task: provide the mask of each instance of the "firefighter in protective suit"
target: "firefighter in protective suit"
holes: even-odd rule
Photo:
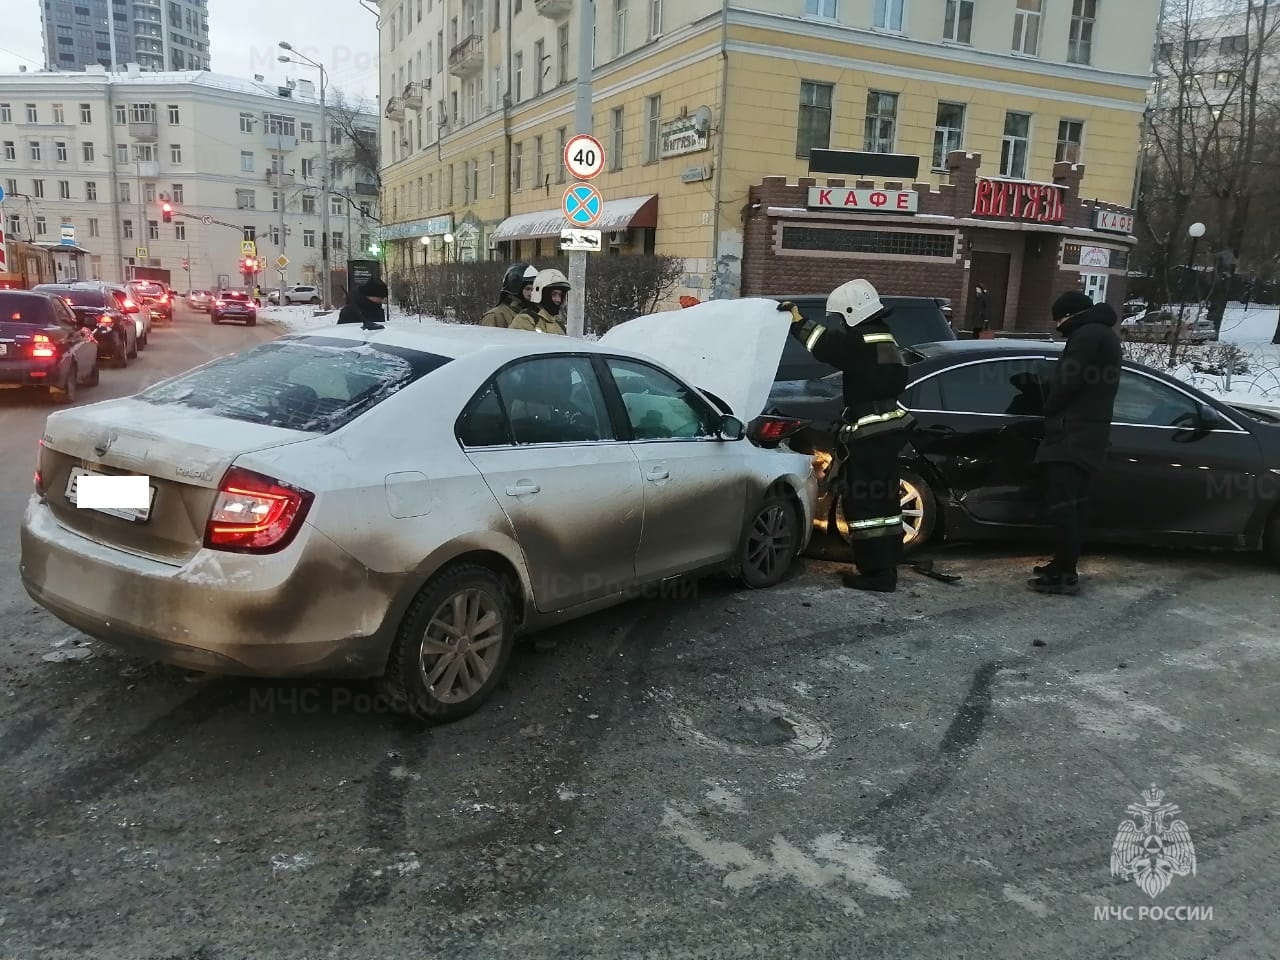
[[[793,302],[779,303],[778,311],[792,313],[791,333],[820,361],[842,370],[844,411],[837,432],[838,445],[844,448],[843,478],[843,505],[851,536],[856,573],[846,573],[842,580],[848,588],[884,592],[895,592],[903,537],[898,456],[914,420],[897,402],[907,383],[907,370],[899,349],[885,320],[888,314],[872,284],[860,279],[845,283],[831,293],[826,304],[827,315],[838,315],[847,328],[831,327],[805,320]]]
[[[563,320],[567,309],[567,300],[571,287],[566,277],[559,270],[546,269],[538,272],[532,286],[531,302],[511,321],[510,329],[531,331],[557,335],[568,335]]]

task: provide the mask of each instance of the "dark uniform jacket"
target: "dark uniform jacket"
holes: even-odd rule
[[[842,439],[855,442],[866,437],[909,429],[916,422],[897,402],[907,383],[907,369],[892,334],[883,319],[871,319],[851,328],[828,328],[812,321],[792,324],[791,333],[807,347],[816,359],[843,371],[844,422],[847,426]]]
[[[1121,370],[1122,352],[1120,340],[1115,330],[1118,318],[1114,309],[1104,302],[1067,321],[1060,329],[1067,335],[1066,346],[1054,370],[1044,405],[1045,434],[1036,456],[1037,463],[1071,463],[1089,470],[1096,470],[1104,464]]]
[[[349,301],[340,309],[337,324],[365,324],[380,323],[384,321],[385,317],[383,306],[370,300],[360,292],[355,291]]]

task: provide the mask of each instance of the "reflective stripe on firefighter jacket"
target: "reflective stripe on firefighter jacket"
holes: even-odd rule
[[[872,319],[853,328],[827,327],[813,321],[792,324],[791,332],[817,359],[842,371],[844,408],[838,434],[842,442],[849,443],[873,436],[910,429],[915,423],[914,418],[896,402],[907,383],[906,365],[893,335],[882,319]]]
[[[882,536],[902,536],[902,530],[903,518],[901,514],[860,520],[846,520],[850,539],[869,539]]]

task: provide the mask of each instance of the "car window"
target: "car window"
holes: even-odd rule
[[[0,322],[47,326],[54,322],[55,301],[49,298],[26,295],[9,297],[0,293]]]
[[[1183,426],[1195,422],[1198,416],[1198,404],[1193,398],[1150,377],[1125,368],[1121,375],[1113,413],[1113,423],[1168,427]]]
[[[457,430],[458,439],[466,447],[508,446],[514,443],[510,424],[495,382],[491,380],[472,400],[459,418]]]
[[[901,405],[910,410],[925,411],[940,411],[944,410],[939,376],[933,376],[910,386],[903,394],[901,400]]]
[[[951,369],[936,376],[941,402],[939,409],[960,413],[991,414],[1014,416],[1042,416],[1045,393],[1051,371],[1050,363],[1041,359],[980,361]]]
[[[72,289],[63,294],[64,298],[70,301],[71,306],[81,306],[102,308],[108,306],[107,295],[104,291],[95,289],[94,290]]]
[[[633,437],[638,440],[718,438],[720,417],[688,387],[659,370],[641,362],[611,358],[607,362],[626,409]]]
[[[584,357],[556,356],[525,360],[505,368],[496,376],[497,390],[509,417],[512,436],[516,444],[570,443],[612,440],[614,436],[602,391],[590,360]]]
[[[220,417],[316,433],[331,433],[446,363],[450,358],[415,350],[330,337],[314,336],[262,344],[255,348],[214,361],[142,392],[137,398],[159,406],[180,406],[203,410]]]

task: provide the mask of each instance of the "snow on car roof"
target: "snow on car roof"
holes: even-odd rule
[[[623,353],[630,352],[603,346],[596,342],[579,338],[465,324],[424,323],[420,325],[402,325],[378,331],[366,331],[354,324],[310,329],[281,339],[304,339],[310,337],[336,338],[358,342],[380,343],[426,352],[455,359],[484,351],[500,352],[510,359],[529,354],[555,352],[578,353]]]

